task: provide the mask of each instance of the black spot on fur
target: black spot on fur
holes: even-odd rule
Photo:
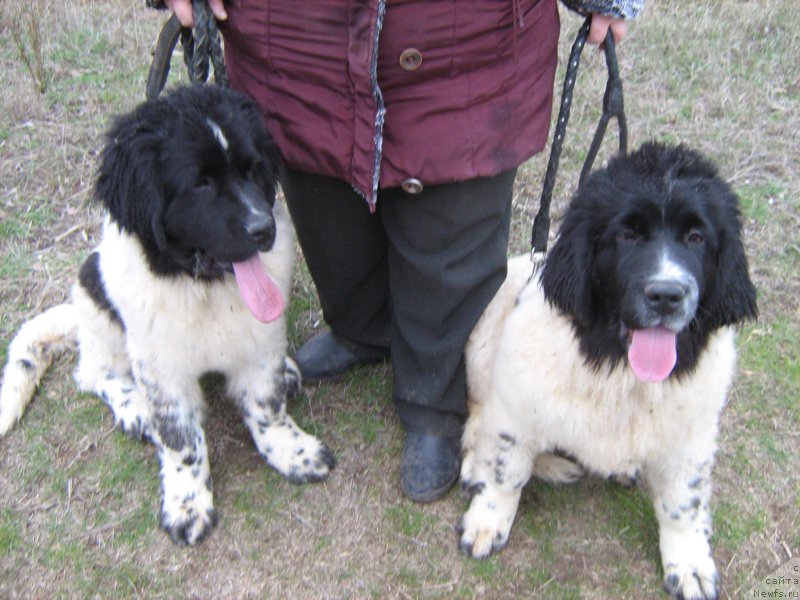
[[[697,477],[696,479],[692,480],[689,484],[689,488],[692,489],[699,489],[704,482],[705,481],[703,477]]]
[[[680,584],[680,577],[676,574],[671,574],[664,579],[664,589],[669,595],[673,597],[677,597],[680,592],[679,586]]]
[[[281,414],[284,406],[284,402],[283,397],[274,397],[269,399],[269,406],[273,414],[277,416]]]
[[[102,277],[99,260],[100,256],[98,252],[92,252],[83,263],[78,274],[78,280],[80,285],[98,308],[107,313],[110,318],[124,330],[125,326],[115,306],[108,297]]]
[[[32,371],[35,369],[34,364],[30,361],[26,359],[18,359],[17,364],[25,370],[28,371]]]
[[[507,444],[507,447],[511,447],[516,446],[517,442],[516,438],[512,435],[507,433],[500,433],[499,436],[501,440]]]
[[[461,481],[461,489],[465,492],[471,497],[483,491],[486,485],[485,482],[477,482]]]
[[[156,427],[161,443],[166,447],[178,452],[182,451],[186,446],[191,438],[190,433],[179,425],[176,418],[172,415],[156,419]]]

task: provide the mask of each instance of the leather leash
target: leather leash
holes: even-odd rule
[[[191,82],[195,84],[205,84],[209,76],[209,65],[213,66],[215,83],[227,88],[229,84],[225,68],[221,37],[214,17],[205,0],[193,0],[194,25],[192,29],[184,28],[174,14],[166,21],[159,35],[148,75],[146,87],[146,98],[151,99],[157,97],[165,86],[169,74],[172,55],[179,37],[183,48],[184,59]]]
[[[550,226],[549,211],[563,144],[570,113],[573,94],[581,54],[587,40],[591,23],[591,15],[585,20],[574,41],[567,66],[559,111],[541,196],[539,210],[534,220],[532,235],[533,253],[546,253]],[[613,36],[609,29],[604,44],[608,78],[603,99],[603,112],[581,171],[580,182],[582,183],[590,171],[604,138],[610,118],[616,117],[619,125],[619,154],[627,153],[627,124],[625,116],[623,91]]]

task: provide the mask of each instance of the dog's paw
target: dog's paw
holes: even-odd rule
[[[718,595],[718,577],[709,542],[710,528],[710,516],[704,509],[695,511],[685,510],[669,515],[657,510],[659,517],[659,542],[664,573],[664,589],[672,598],[686,600],[701,600],[716,599]],[[662,501],[656,498],[657,503]]]
[[[165,505],[162,509],[161,518],[161,526],[167,532],[174,543],[180,546],[189,546],[198,544],[206,537],[217,523],[218,518],[215,508],[211,507],[190,506],[188,505],[177,508],[167,509]]]
[[[690,533],[675,534],[661,528],[662,563],[664,567],[664,589],[672,598],[684,600],[709,600],[718,598],[718,576],[707,539],[702,535]]]
[[[475,470],[475,462],[476,458],[474,450],[470,449],[468,450],[464,449],[460,473],[460,483],[461,489],[467,491],[471,496],[475,494],[469,490],[474,489],[474,482],[477,478]]]
[[[213,484],[211,479],[204,441],[201,435],[193,449],[187,449],[180,453],[167,447],[160,448],[162,493],[161,526],[177,545],[194,545],[202,541],[216,524],[217,516],[213,502]]]
[[[300,370],[298,366],[293,359],[287,356],[284,360],[283,385],[286,391],[286,398],[292,398],[301,390],[302,384],[302,378]]]
[[[118,378],[110,375],[98,385],[97,393],[112,412],[116,423],[124,433],[137,440],[150,439],[150,426],[151,422],[149,402],[146,397],[138,388],[132,379]]]
[[[202,541],[217,523],[217,514],[213,504],[210,480],[206,485],[185,486],[186,482],[164,482],[165,491],[162,504],[161,521],[161,526],[170,536],[173,542],[181,546],[194,545]]]
[[[716,600],[718,596],[718,575],[712,559],[710,557],[702,564],[692,563],[672,564],[665,566],[664,589],[671,597],[677,600]]]
[[[484,486],[473,498],[469,508],[462,518],[457,528],[460,538],[460,547],[468,556],[478,559],[485,558],[501,550],[507,545],[508,539],[519,499],[519,493],[506,494],[498,493]]]
[[[324,481],[335,466],[335,458],[331,451],[314,436],[302,431],[288,415],[285,420],[271,424],[258,434],[257,446],[269,465],[293,483],[298,484]]]

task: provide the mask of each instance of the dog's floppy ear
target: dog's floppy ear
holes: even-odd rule
[[[159,167],[159,152],[163,139],[163,123],[159,122],[157,114],[148,114],[140,108],[131,113],[118,118],[107,133],[94,190],[94,197],[104,205],[114,221],[124,230],[137,235],[144,243],[153,243],[162,249],[166,246],[166,238],[159,219],[164,211],[164,193],[160,184]]]
[[[719,242],[713,279],[708,284],[708,294],[703,303],[703,322],[707,327],[712,328],[735,324],[757,316],[756,290],[749,276],[748,264],[741,239],[741,224],[737,197],[727,184],[719,180],[712,182],[712,193],[722,200],[718,208],[722,214],[718,217],[718,222],[723,224],[719,234]]]
[[[572,209],[561,227],[559,237],[547,256],[541,279],[544,294],[548,301],[558,309],[574,318],[581,325],[588,326],[592,319],[592,300],[591,275],[594,258],[593,242],[588,219],[584,218],[582,209]]]

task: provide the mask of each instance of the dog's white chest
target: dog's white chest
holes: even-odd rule
[[[228,371],[243,363],[251,363],[257,353],[267,354],[278,349],[281,353],[285,347],[285,327],[283,319],[267,324],[259,322],[248,310],[239,294],[232,275],[226,275],[221,281],[201,282],[185,276],[157,277],[151,272],[137,243],[117,231],[115,227],[108,227],[98,249],[106,292],[118,311],[125,325],[128,350],[131,355],[180,365],[180,371],[197,376],[209,371]]]

